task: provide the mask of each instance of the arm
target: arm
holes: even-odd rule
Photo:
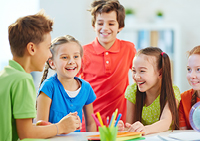
[[[181,99],[179,106],[179,110],[178,108],[179,112],[178,110],[179,114],[179,124],[180,128],[178,129],[183,130],[187,130],[186,121],[185,115],[184,112],[182,102],[182,101]]]
[[[45,93],[41,92],[37,99],[37,121],[40,120],[48,121],[49,120],[49,116],[50,106],[52,101],[51,98],[48,97]]]
[[[130,125],[134,123],[134,118],[135,108],[135,104],[134,104],[128,100],[127,101],[127,111],[126,120],[126,124],[124,125],[124,124],[122,120],[119,121],[117,125],[118,126],[118,130],[121,131],[126,131],[131,127],[129,126],[128,125]],[[127,125],[126,127],[125,125]]]
[[[134,118],[135,108],[135,104],[134,104],[128,100],[127,101],[127,109],[126,122],[132,124],[135,122],[134,120],[135,116]]]
[[[57,133],[60,134],[65,133],[69,133],[74,131],[80,128],[80,120],[77,115],[76,115],[73,113],[71,113],[61,119],[58,123],[45,126],[36,126],[32,124],[32,120],[31,118],[25,119],[16,119],[16,123],[18,135],[20,139],[29,138],[46,138],[51,137],[57,135]],[[58,131],[56,126],[56,125],[58,126]]]
[[[169,128],[172,122],[172,117],[171,110],[170,112],[168,101],[165,106],[161,115],[161,116],[160,120],[150,125],[148,125],[144,126],[141,122],[138,121],[131,125],[127,123],[126,124],[127,127],[129,128],[128,131],[141,132],[145,132],[145,134],[155,133],[160,132],[167,131]],[[176,100],[176,104],[178,105],[178,100]]]
[[[96,132],[97,127],[96,126],[95,122],[91,115],[93,114],[93,107],[92,102],[91,104],[85,105],[83,108],[85,120],[86,126],[86,131],[89,132]]]

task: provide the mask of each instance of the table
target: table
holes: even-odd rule
[[[98,132],[74,132],[70,133],[66,135],[61,135],[50,138],[49,137],[50,141],[87,141],[87,136],[91,135],[95,135],[100,133]],[[190,132],[192,133],[196,131],[192,130],[174,130],[173,132],[171,131],[162,132],[153,134],[145,135],[144,138],[145,136],[145,141],[164,141],[168,140],[175,141],[179,141],[168,137],[169,134],[172,133]],[[200,137],[199,135],[199,139],[200,141]]]

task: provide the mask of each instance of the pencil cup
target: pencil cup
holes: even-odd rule
[[[118,133],[118,127],[110,127],[102,126],[104,127],[99,127],[100,137],[101,141],[116,141],[117,131]]]

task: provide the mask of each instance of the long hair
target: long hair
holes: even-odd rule
[[[195,47],[190,51],[188,51],[188,59],[191,55],[196,54],[200,55],[200,45]],[[195,89],[194,92],[192,96],[191,103],[191,107],[196,103],[197,99],[197,92]]]
[[[178,109],[177,109],[175,97],[173,88],[172,84],[171,71],[170,61],[169,57],[166,53],[162,53],[162,51],[160,48],[154,47],[148,47],[139,51],[136,55],[137,56],[139,56],[141,54],[152,56],[155,56],[156,58],[157,69],[160,70],[161,68],[162,72],[161,90],[160,95],[160,117],[166,104],[166,102],[168,102],[170,111],[171,111],[172,117],[172,129],[179,129],[179,128]],[[142,110],[146,96],[146,92],[140,92],[137,86],[136,98],[135,111],[135,117],[134,121],[141,121],[142,117]]]
[[[52,59],[53,59],[55,55],[56,49],[57,46],[63,44],[73,42],[77,43],[80,47],[80,54],[82,58],[83,54],[83,49],[81,45],[78,40],[77,40],[73,37],[69,35],[64,35],[66,36],[61,36],[54,39],[51,44],[50,50],[52,54],[52,57],[48,59]],[[39,86],[40,87],[42,83],[47,77],[49,68],[52,69],[49,63],[49,60],[46,62],[46,63],[42,78]]]

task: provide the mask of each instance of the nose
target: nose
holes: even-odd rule
[[[106,24],[104,24],[103,27],[104,30],[107,30],[108,29],[108,25]]]
[[[192,78],[196,78],[196,74],[195,71],[192,70],[190,74],[191,79]]]
[[[138,80],[136,79],[140,79],[140,77],[139,73],[134,73],[132,74],[133,78],[133,79]]]
[[[73,58],[69,58],[71,59],[68,61],[68,64],[73,64],[74,63],[74,59]]]

